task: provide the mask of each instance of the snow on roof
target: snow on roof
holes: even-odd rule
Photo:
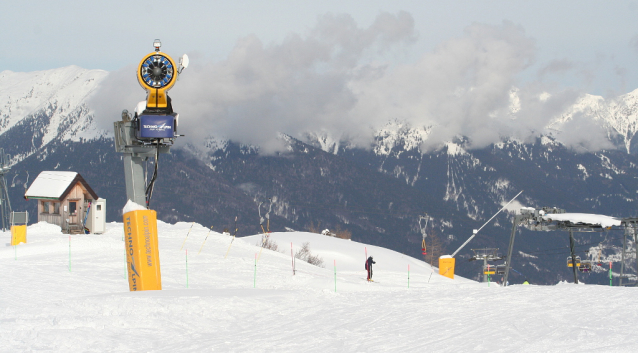
[[[62,171],[42,171],[33,182],[24,195],[28,198],[60,198],[79,173],[76,172]]]
[[[598,225],[604,228],[621,225],[621,220],[614,217],[603,215],[596,214],[576,213],[562,213],[558,214],[547,214],[543,216],[543,220],[554,221],[567,221],[573,224],[594,225]]]

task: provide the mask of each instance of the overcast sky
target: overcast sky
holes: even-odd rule
[[[466,27],[474,23],[497,25],[507,20],[523,28],[527,36],[536,41],[535,63],[520,74],[523,79],[550,72],[561,74],[553,78],[563,84],[606,96],[624,92],[638,88],[638,3],[634,1],[427,1],[362,1],[303,1],[167,1],[163,0],[143,1],[38,1],[4,1],[0,15],[0,70],[27,71],[50,69],[74,64],[86,68],[112,71],[137,62],[150,50],[153,39],[161,38],[164,52],[177,56],[182,53],[199,54],[211,61],[225,60],[239,39],[254,33],[265,45],[279,43],[293,33],[303,35],[316,25],[318,16],[328,13],[351,15],[360,27],[368,27],[381,11],[393,13],[403,10],[412,16],[417,37],[415,42],[401,50],[374,59],[394,63],[408,63],[433,50],[442,42],[461,35]]]

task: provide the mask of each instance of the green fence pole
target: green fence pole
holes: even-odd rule
[[[187,289],[189,287],[188,278],[188,252],[186,248],[186,285]]]
[[[337,291],[337,260],[334,260],[335,270],[335,294]]]

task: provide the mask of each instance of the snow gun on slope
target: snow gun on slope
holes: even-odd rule
[[[153,44],[155,51],[144,56],[137,68],[137,80],[147,94],[146,100],[139,103],[132,116],[127,110],[123,110],[121,121],[115,121],[114,126],[116,151],[123,154],[126,190],[128,202],[123,211],[129,285],[130,291],[147,290],[161,290],[161,279],[157,241],[157,229],[156,212],[149,209],[154,186],[158,173],[159,153],[168,153],[176,138],[179,115],[173,111],[171,100],[167,93],[174,85],[183,69],[188,66],[189,61],[186,55],[182,55],[178,67],[170,56],[160,51],[161,43],[157,38]],[[151,178],[147,181],[144,164],[150,157],[154,158],[154,169]]]
[[[478,229],[473,230],[473,234],[451,255],[444,255],[440,257],[439,262],[439,274],[452,279],[454,278],[455,262],[454,256],[468,244],[479,232],[501,212],[520,195],[524,191],[520,191],[519,193],[506,204],[486,222]]]

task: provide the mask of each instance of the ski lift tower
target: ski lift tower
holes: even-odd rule
[[[11,168],[9,164],[10,159],[9,155],[4,153],[4,149],[0,148],[0,215],[2,226],[3,231],[10,229],[10,217],[12,210],[9,198],[7,185],[5,175],[9,172]]]
[[[122,113],[122,120],[114,123],[115,150],[123,155],[127,199],[138,205],[127,206],[123,216],[124,220],[129,287],[130,291],[147,290],[161,290],[161,279],[157,238],[157,229],[156,212],[149,209],[154,186],[158,173],[159,153],[168,153],[177,136],[176,132],[179,119],[179,115],[173,111],[171,100],[167,93],[175,84],[179,75],[189,62],[186,55],[182,55],[178,67],[170,56],[160,51],[161,43],[157,38],[153,44],[155,50],[143,57],[137,68],[137,80],[147,94],[146,100],[138,104],[132,116],[126,109]],[[151,179],[147,182],[143,164],[150,157],[154,157],[154,169]]]
[[[498,248],[486,248],[484,249],[470,249],[474,252],[474,256],[468,261],[483,260],[483,265],[482,269],[483,277],[483,282],[487,282],[487,276],[491,274],[498,274],[497,266],[491,266],[487,263],[494,261],[502,260],[505,258],[497,253]]]

